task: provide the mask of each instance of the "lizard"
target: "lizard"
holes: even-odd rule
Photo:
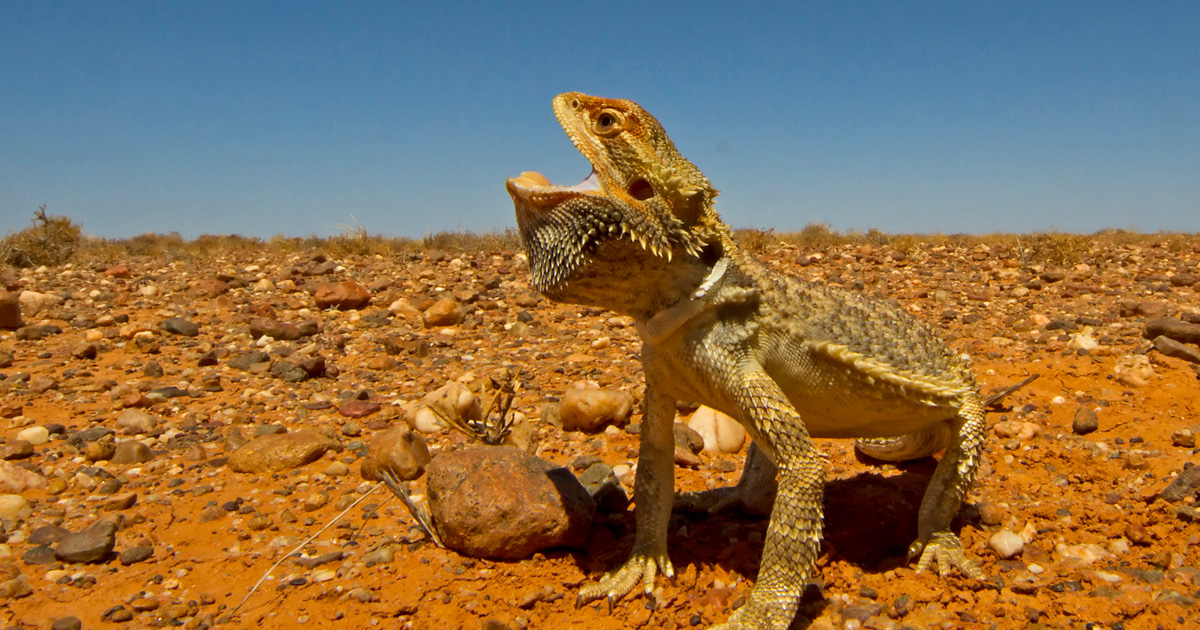
[[[641,340],[645,389],[634,495],[636,527],[632,552],[624,565],[578,591],[577,606],[606,597],[610,606],[641,583],[649,596],[657,575],[674,576],[667,546],[667,528],[674,500],[673,424],[677,402],[703,403],[738,419],[752,439],[741,481],[710,502],[714,509],[759,496],[773,497],[759,571],[747,601],[716,630],[783,630],[793,622],[803,590],[816,569],[823,524],[823,461],[813,437],[856,438],[858,450],[889,462],[920,458],[944,449],[918,509],[918,536],[907,551],[919,571],[935,567],[943,576],[956,569],[973,580],[986,578],[949,527],[979,468],[985,432],[984,403],[967,357],[954,353],[932,328],[893,301],[774,273],[741,248],[714,208],[718,191],[698,168],[680,154],[657,119],[633,101],[566,93],[553,98],[553,111],[567,135],[593,168],[578,186],[558,186],[532,170],[506,180],[535,289],[552,301],[599,307],[632,317]]]

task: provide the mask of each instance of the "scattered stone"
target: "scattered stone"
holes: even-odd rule
[[[610,466],[602,462],[597,462],[587,467],[585,471],[579,476],[579,481],[596,503],[596,512],[607,513],[622,512],[627,509],[630,501],[625,491]]]
[[[446,430],[448,426],[438,415],[464,422],[482,418],[482,408],[475,396],[464,383],[453,381],[428,394],[421,400],[408,406],[405,411],[406,422],[414,429],[423,433],[434,433]]]
[[[1010,531],[1003,529],[990,536],[988,542],[988,546],[1000,557],[1006,559],[1014,557],[1022,552],[1025,542],[1021,536]]]
[[[0,461],[0,493],[19,494],[31,489],[47,488],[47,480],[42,475],[6,461]]]
[[[301,339],[302,335],[300,327],[294,324],[285,323],[269,318],[255,317],[250,320],[249,325],[251,337],[257,339],[264,336],[274,339],[288,341]]]
[[[102,520],[80,532],[71,534],[67,536],[55,546],[54,556],[61,561],[72,563],[95,563],[104,561],[113,551],[115,543],[116,524],[110,520]]]
[[[55,307],[63,303],[64,299],[57,295],[47,293],[43,293],[26,290],[19,293],[18,300],[25,315],[31,318],[35,318]]]
[[[111,458],[111,463],[120,465],[142,463],[152,461],[154,457],[152,450],[142,442],[135,440],[125,440],[116,445],[115,450]]]
[[[22,519],[28,517],[32,512],[23,496],[16,494],[5,494],[0,496],[0,519],[8,519],[13,520]]]
[[[32,587],[27,583],[24,576],[20,576],[0,582],[0,601],[6,601],[18,599],[31,595],[33,591]]]
[[[270,366],[269,371],[270,375],[274,377],[289,383],[298,383],[306,380],[310,378],[310,374],[301,365],[288,361],[277,361]]]
[[[6,291],[0,290],[0,329],[17,329],[25,325],[22,317],[20,303],[17,295]]]
[[[1000,437],[1009,438],[1016,438],[1022,442],[1028,441],[1041,434],[1041,427],[1033,423],[1015,420],[997,422],[993,427],[993,432]]]
[[[26,440],[17,438],[0,445],[0,459],[7,460],[13,460],[24,459],[32,456],[35,452],[34,445]]]
[[[340,446],[335,440],[316,430],[309,430],[258,437],[245,444],[230,455],[228,462],[230,469],[239,472],[278,472],[295,468],[319,459],[326,451],[332,449],[341,450]]]
[[[426,328],[453,326],[463,322],[463,315],[458,302],[452,298],[442,298],[426,309],[422,315],[422,320]]]
[[[350,310],[359,309],[370,303],[371,293],[364,286],[352,281],[343,281],[343,282],[324,284],[318,287],[314,294],[314,298],[317,308],[323,309],[332,308],[340,310]]]
[[[17,433],[16,439],[25,441],[35,446],[45,445],[49,440],[49,432],[46,427],[36,425],[23,429]]]
[[[1153,338],[1154,349],[1166,356],[1184,360],[1193,363],[1200,364],[1200,349],[1195,348],[1170,338],[1164,335]]]
[[[1185,428],[1174,431],[1172,435],[1172,442],[1173,446],[1185,448],[1194,448],[1196,443],[1194,432],[1190,429]]]
[[[121,411],[116,418],[116,428],[128,435],[141,434],[149,433],[157,427],[159,422],[158,418],[154,415],[137,408],[128,408]]]
[[[1143,334],[1144,339],[1152,340],[1161,335],[1183,343],[1200,344],[1200,324],[1187,323],[1175,318],[1163,317],[1146,322]]]
[[[593,500],[570,472],[514,448],[515,447],[472,447],[439,455],[429,466],[427,491],[433,519],[442,540],[449,548],[472,557],[523,558],[538,550],[554,547],[581,547],[586,541],[596,506]]]
[[[128,566],[148,560],[153,556],[154,550],[153,546],[149,545],[139,545],[125,549],[120,553],[119,558],[120,563],[124,566]]]
[[[352,400],[346,402],[339,406],[338,411],[339,414],[349,418],[362,418],[377,413],[383,408],[378,402],[369,400]]]
[[[425,439],[419,434],[407,427],[395,427],[379,434],[372,440],[361,468],[362,478],[372,481],[382,480],[381,471],[388,471],[400,480],[409,481],[419,478],[424,472],[431,459]]]
[[[1172,502],[1177,502],[1196,495],[1200,490],[1200,466],[1190,466],[1182,470],[1170,484],[1159,493],[1156,497]]]
[[[745,428],[730,416],[706,406],[701,406],[692,413],[687,422],[687,426],[697,432],[703,440],[703,450],[710,453],[726,453],[730,454],[739,452],[745,443],[746,435]]]
[[[199,335],[199,327],[194,323],[186,319],[178,317],[172,317],[163,321],[159,324],[159,328],[169,333],[182,336],[193,337]]]
[[[633,397],[624,392],[601,390],[597,388],[569,386],[558,405],[558,418],[564,430],[569,431],[599,432],[609,425],[622,426],[626,423],[633,406]]]
[[[231,368],[250,372],[255,365],[269,364],[271,359],[267,353],[260,351],[253,351],[236,356],[227,361],[226,365]]]
[[[57,543],[70,534],[70,531],[62,527],[54,525],[44,525],[31,531],[29,536],[26,542],[33,545],[52,544]]]
[[[1154,369],[1150,362],[1149,358],[1143,355],[1129,355],[1118,358],[1113,368],[1114,377],[1120,383],[1130,387],[1142,387],[1148,384],[1155,374]]]
[[[1073,432],[1078,435],[1084,435],[1098,430],[1098,416],[1095,410],[1088,406],[1084,405],[1077,408],[1073,418],[1072,427]]]
[[[77,359],[90,360],[97,358],[99,352],[99,347],[94,343],[82,343],[75,346],[71,351],[71,356]]]

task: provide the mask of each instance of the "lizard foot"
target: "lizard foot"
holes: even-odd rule
[[[945,576],[950,573],[952,568],[956,568],[969,578],[979,580],[985,580],[986,576],[974,561],[967,557],[960,541],[951,531],[935,532],[926,543],[918,539],[909,547],[908,556],[909,560],[919,556],[917,567],[918,572],[925,570],[936,562],[939,575]]]
[[[633,590],[640,581],[643,585],[645,594],[650,595],[653,591],[655,577],[659,571],[668,578],[674,578],[673,565],[665,552],[658,554],[646,554],[635,551],[622,567],[605,575],[598,583],[582,588],[578,594],[576,602],[577,608],[602,597],[607,598],[610,614],[615,602]]]
[[[782,603],[774,605],[761,603],[752,596],[750,600],[730,617],[727,622],[713,626],[710,630],[785,630],[791,626],[795,616],[794,607]]]

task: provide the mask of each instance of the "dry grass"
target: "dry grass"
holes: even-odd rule
[[[59,265],[68,261],[79,247],[83,238],[81,228],[68,217],[48,215],[44,204],[34,214],[30,227],[14,234],[10,234],[0,241],[0,261],[16,267],[22,268]]]
[[[166,260],[208,260],[241,256],[264,251],[301,254],[321,252],[334,257],[392,256],[416,252],[436,250],[452,254],[516,252],[522,249],[515,229],[479,233],[451,231],[432,233],[418,239],[371,234],[363,227],[347,227],[342,233],[328,237],[287,237],[280,234],[268,240],[235,235],[203,235],[190,241],[177,233],[162,234],[148,233],[124,239],[105,239],[83,236],[80,226],[67,217],[47,215],[44,205],[35,213],[31,227],[0,240],[0,261],[16,267],[51,266],[73,261],[96,264],[111,263],[141,256]],[[798,232],[779,233],[772,229],[735,229],[734,236],[744,250],[753,255],[773,255],[788,249],[807,251],[867,245],[910,255],[938,248],[972,248],[985,244],[994,255],[1016,258],[1026,265],[1069,266],[1083,262],[1097,262],[1098,253],[1121,247],[1157,247],[1174,252],[1200,251],[1200,233],[1165,233],[1145,234],[1126,230],[1108,229],[1089,235],[1046,232],[1027,234],[888,234],[876,229],[840,232],[823,223],[813,223]]]

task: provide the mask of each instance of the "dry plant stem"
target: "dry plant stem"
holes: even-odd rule
[[[433,526],[431,515],[413,502],[408,493],[407,488],[389,470],[382,470],[381,475],[385,484],[396,496],[400,498],[416,522],[435,544],[441,548],[445,547]]]
[[[389,501],[394,497],[390,495],[374,507],[364,514],[363,521],[362,523],[349,538],[348,540],[354,540],[362,531],[373,514],[374,514]]]
[[[302,542],[291,551],[284,555],[269,568],[233,610],[228,614],[231,619],[236,613],[256,591],[272,572],[286,559],[297,553],[339,520],[348,512],[379,488],[381,484],[376,483],[365,493],[331,520],[318,531]]]
[[[1027,385],[1031,383],[1038,378],[1041,374],[1033,374],[1027,378],[1005,389],[990,395],[984,402],[984,407],[990,407],[998,403],[1008,396]]]

